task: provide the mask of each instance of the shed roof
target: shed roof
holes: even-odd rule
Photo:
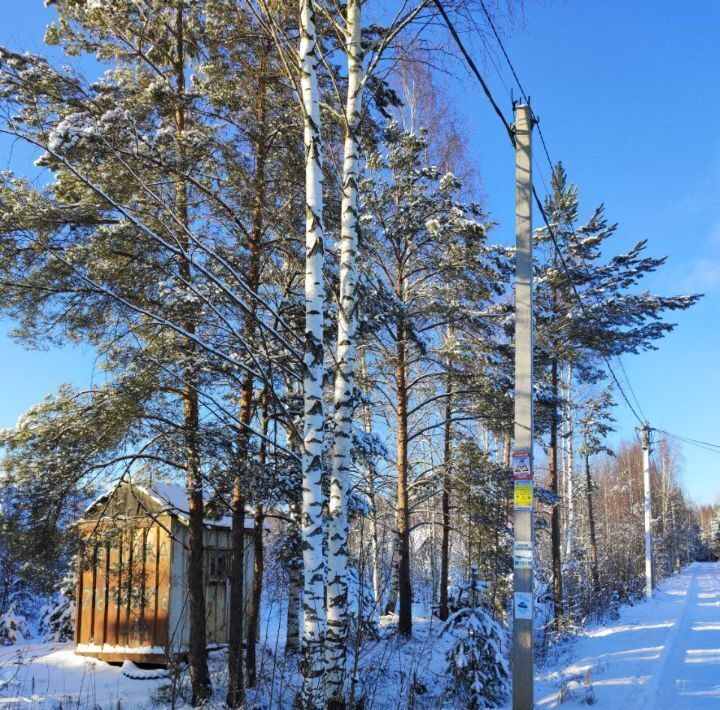
[[[184,523],[189,523],[189,509],[186,489],[178,485],[161,481],[155,481],[151,483],[142,485],[128,480],[120,480],[112,485],[86,508],[85,514],[89,512],[98,504],[104,502],[123,485],[129,485],[136,489],[159,505],[161,509],[170,514],[175,516]],[[225,516],[219,519],[204,519],[204,525],[211,527],[231,528],[232,523],[232,516]],[[244,529],[252,529],[254,525],[254,520],[246,515]]]

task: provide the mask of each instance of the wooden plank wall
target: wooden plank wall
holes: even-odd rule
[[[88,538],[79,574],[78,597],[81,601],[76,620],[76,644],[104,647],[105,655],[117,650],[147,647],[171,648],[175,652],[185,650],[189,641],[187,598],[187,553],[182,543],[187,541],[187,528],[167,515],[154,522],[150,517],[134,519],[130,525],[110,535],[108,529],[100,530],[97,523],[88,523],[85,532]],[[208,579],[210,549],[223,550],[229,548],[229,530],[210,528],[205,531],[206,557],[205,587],[207,608],[208,641],[212,643],[227,643],[227,626],[229,618],[229,589],[227,582],[212,582]],[[253,553],[251,534],[246,536],[245,581],[244,597],[247,604],[252,585]]]
[[[151,646],[168,647],[168,620],[170,585],[170,539],[167,531],[157,523],[149,526],[143,525],[120,531],[108,539],[96,544],[89,542],[81,558],[78,586],[78,599],[82,600],[76,619],[76,644],[134,648]]]

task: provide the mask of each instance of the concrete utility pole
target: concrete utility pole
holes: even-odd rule
[[[644,510],[645,554],[646,596],[649,600],[652,596],[652,530],[650,472],[650,465],[649,461],[650,449],[650,426],[646,423],[641,429],[641,439],[643,454]]]
[[[514,482],[514,551],[513,658],[512,677],[514,710],[531,710],[534,703],[533,614],[533,568],[534,546],[533,501],[533,354],[532,213],[531,136],[533,124],[532,111],[528,105],[518,105],[515,110],[516,172],[516,272],[515,295],[515,376],[513,472]]]

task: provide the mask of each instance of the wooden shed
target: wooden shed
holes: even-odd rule
[[[187,568],[188,511],[185,489],[162,482],[144,485],[124,481],[90,504],[78,526],[82,542],[78,574],[75,653],[114,662],[128,660],[143,663],[167,663],[170,656],[186,653],[189,641]],[[205,521],[205,586],[208,644],[222,644],[228,641],[229,604],[230,518]],[[252,520],[245,520],[244,600],[248,598],[252,585],[253,563]]]

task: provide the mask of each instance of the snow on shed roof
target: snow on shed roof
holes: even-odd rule
[[[129,484],[156,502],[170,513],[175,515],[185,523],[189,522],[189,509],[186,489],[182,486],[162,481],[154,481],[149,484],[142,485],[129,480],[127,481],[119,480],[87,507],[86,513],[96,504],[109,496],[124,483]],[[233,525],[231,516],[225,516],[217,520],[205,519],[204,524],[208,526],[229,528]],[[254,522],[252,518],[246,516],[244,528],[249,529],[254,528]]]

